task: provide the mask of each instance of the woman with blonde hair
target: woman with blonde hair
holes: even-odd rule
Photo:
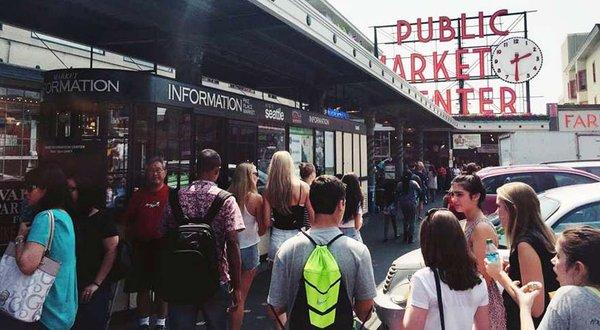
[[[266,229],[262,221],[263,199],[257,190],[258,172],[255,166],[250,163],[241,163],[236,167],[229,190],[234,196],[241,211],[245,227],[244,231],[238,232],[238,237],[242,266],[242,270],[239,305],[232,314],[232,329],[241,329],[243,320],[245,301],[257,269],[260,262],[259,257],[258,244],[260,240],[260,236],[264,234]]]
[[[309,186],[294,175],[294,162],[288,151],[278,151],[272,157],[269,168],[269,175],[264,194],[263,213],[263,225],[266,227],[272,226],[271,237],[269,251],[269,257],[272,261],[279,248],[287,239],[296,235],[304,225],[304,214],[306,209],[308,214],[309,222],[313,222],[314,214],[309,198]],[[271,223],[271,216],[273,220]]]
[[[501,270],[499,265],[486,263],[486,273],[500,283],[504,288],[503,297],[507,318],[507,329],[519,329],[519,308],[517,302],[517,294],[514,289],[513,280],[522,283],[537,282],[541,284],[543,294],[536,297],[531,310],[535,325],[538,326],[550,301],[549,293],[558,289],[559,285],[556,279],[551,261],[554,257],[555,236],[549,227],[545,225],[541,217],[539,201],[535,192],[529,185],[519,182],[513,182],[504,185],[497,189],[497,198],[498,214],[502,226],[505,230],[510,251],[508,274]]]

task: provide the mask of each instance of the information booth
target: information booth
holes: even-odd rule
[[[212,148],[221,154],[224,164],[219,184],[226,187],[235,164],[246,161],[255,163],[259,171],[261,183],[265,183],[271,155],[278,150],[289,150],[296,162],[304,161],[314,163],[320,174],[355,172],[363,179],[366,193],[366,143],[365,128],[362,123],[330,117],[255,98],[203,86],[194,86],[144,72],[98,69],[66,69],[46,72],[44,76],[43,97],[37,150],[41,161],[55,161],[61,164],[70,175],[85,175],[106,188],[106,203],[109,208],[122,206],[133,189],[143,184],[143,169],[147,160],[156,155],[163,156],[167,162],[168,184],[173,187],[185,186],[197,176],[196,156],[203,148]]]

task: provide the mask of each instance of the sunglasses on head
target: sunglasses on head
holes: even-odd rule
[[[443,211],[441,210],[448,211],[450,210],[447,208],[443,208],[443,207],[441,208],[432,208],[426,211],[425,216],[426,214],[426,219],[430,219],[437,211]]]

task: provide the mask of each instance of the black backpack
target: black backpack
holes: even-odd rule
[[[233,195],[222,189],[216,196],[206,214],[203,218],[190,218],[183,213],[178,196],[178,190],[171,190],[169,200],[173,216],[179,227],[167,231],[167,246],[161,262],[159,281],[159,291],[161,298],[170,303],[183,304],[202,304],[216,293],[220,283],[220,278],[217,263],[216,237],[210,224],[221,208],[225,200]]]

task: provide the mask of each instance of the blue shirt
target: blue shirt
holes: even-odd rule
[[[72,220],[66,211],[58,209],[51,209],[55,219],[55,224],[54,237],[49,255],[50,258],[61,264],[53,286],[52,286],[44,303],[42,314],[40,322],[49,329],[67,329],[71,328],[74,322],[78,305],[76,271],[75,240],[74,228]],[[46,246],[48,241],[50,226],[50,222],[47,210],[36,214],[27,238],[27,242],[34,242]]]

